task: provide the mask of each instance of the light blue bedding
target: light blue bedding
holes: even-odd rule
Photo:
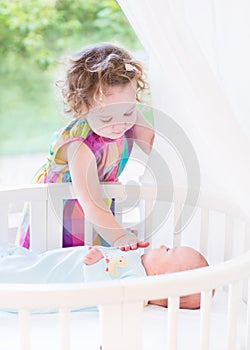
[[[36,254],[22,247],[4,243],[0,243],[0,283],[78,283],[92,281],[111,280],[116,279],[137,277],[146,276],[139,253],[136,251],[123,252],[118,249],[103,247],[97,247],[103,252],[104,258],[95,264],[86,266],[82,261],[84,256],[88,251],[88,247],[84,246],[77,247],[63,248],[51,250],[41,254]]]

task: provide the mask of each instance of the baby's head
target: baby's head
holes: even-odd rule
[[[190,247],[183,246],[179,247],[175,247],[171,249],[163,245],[159,248],[153,249],[149,251],[142,256],[142,262],[146,271],[147,275],[157,275],[184,271],[208,266],[208,263],[204,257],[196,250]],[[200,307],[200,293],[191,295],[180,297],[180,308],[189,309],[196,309]],[[156,300],[150,301],[150,304],[153,304],[166,307],[168,306],[168,299],[162,299],[160,300]]]
[[[138,93],[145,88],[146,84],[143,75],[143,69],[140,63],[131,56],[126,50],[111,43],[100,43],[89,47],[80,52],[71,60],[64,85],[62,89],[64,100],[66,107],[66,112],[71,113],[75,117],[86,115],[96,102],[100,102],[106,94],[109,94],[108,88],[120,86],[125,86],[133,81],[136,99],[139,100]]]

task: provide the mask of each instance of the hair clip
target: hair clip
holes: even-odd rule
[[[131,73],[131,71],[138,72],[138,69],[134,66],[128,63],[125,63],[125,67],[126,71],[130,71]]]
[[[102,102],[103,100],[103,98],[104,94],[102,89],[100,86],[99,91],[99,101]]]

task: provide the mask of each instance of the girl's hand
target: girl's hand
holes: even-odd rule
[[[145,248],[149,246],[151,244],[148,242],[144,242],[140,241],[135,237],[130,236],[125,234],[115,241],[113,245],[114,247],[118,248],[123,251],[135,250],[139,248]]]
[[[133,234],[131,235],[138,236],[138,230],[137,230],[130,228],[125,229]]]

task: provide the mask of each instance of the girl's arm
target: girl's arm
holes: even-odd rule
[[[140,242],[137,238],[129,236],[116,221],[111,211],[107,206],[102,198],[101,188],[98,176],[97,166],[95,157],[91,150],[83,143],[79,141],[76,141],[69,144],[66,149],[66,154],[69,166],[73,187],[77,196],[77,198],[83,209],[86,217],[93,225],[98,234],[99,234],[112,246],[118,247],[123,250],[136,249],[140,247],[145,247],[150,244],[147,242]]]
[[[154,140],[155,133],[152,127],[145,119],[138,109],[137,112],[137,116],[136,123],[134,126],[134,137],[135,141],[142,150],[147,154],[149,154],[151,150]]]

